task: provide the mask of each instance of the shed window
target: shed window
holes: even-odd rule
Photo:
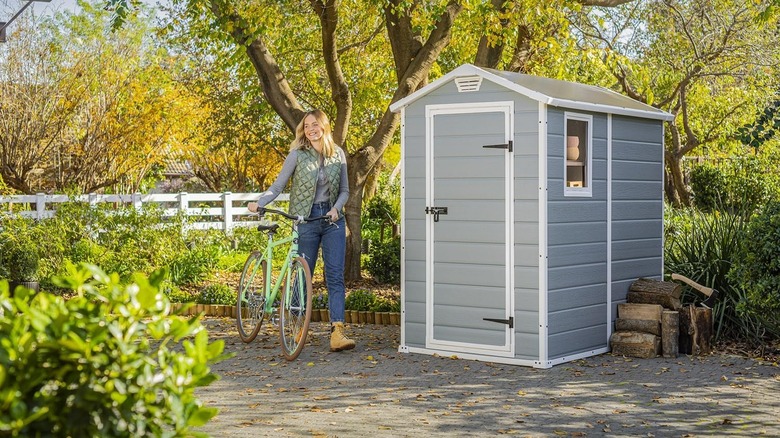
[[[567,113],[565,117],[564,154],[565,159],[564,180],[564,194],[571,196],[590,196],[592,180],[591,175],[592,137],[591,132],[592,116]]]

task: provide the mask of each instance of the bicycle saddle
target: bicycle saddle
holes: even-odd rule
[[[261,224],[257,226],[258,231],[269,231],[274,232],[279,228],[279,224],[277,223],[273,223],[271,224]]]

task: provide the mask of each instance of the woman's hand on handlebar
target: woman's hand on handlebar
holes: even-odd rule
[[[329,218],[330,222],[334,223],[338,221],[339,217],[339,213],[337,209],[335,207],[330,209],[326,214]]]
[[[264,214],[265,210],[264,208],[260,207],[258,203],[256,202],[249,202],[247,205],[248,210],[251,212],[257,213],[261,216]]]

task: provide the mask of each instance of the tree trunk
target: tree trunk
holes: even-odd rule
[[[665,155],[666,166],[671,186],[670,190],[673,197],[669,199],[672,204],[678,206],[689,206],[691,202],[689,194],[685,185],[684,177],[681,164],[682,157],[672,152],[667,151]]]

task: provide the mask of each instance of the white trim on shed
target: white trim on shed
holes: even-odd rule
[[[478,67],[471,64],[463,64],[425,87],[394,103],[390,107],[391,111],[395,112],[444,85],[457,78],[479,76],[542,103],[552,106],[611,114],[615,114],[666,121],[674,120],[674,115],[637,101],[614,91],[601,87],[511,72],[506,72]]]

